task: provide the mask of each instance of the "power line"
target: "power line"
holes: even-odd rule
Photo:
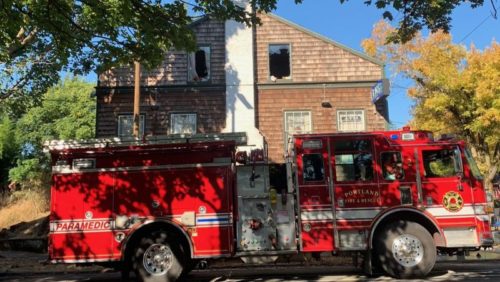
[[[490,14],[471,31],[460,40],[459,43],[461,43],[468,37],[473,33],[480,27],[491,17],[493,16]]]

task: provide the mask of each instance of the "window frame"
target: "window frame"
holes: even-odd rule
[[[212,48],[211,44],[198,44],[195,52],[189,52],[188,51],[186,60],[187,64],[187,81],[189,84],[196,83],[211,83],[212,79]],[[209,53],[206,57],[207,63],[206,61],[207,66],[208,78],[206,79],[194,80],[193,75],[194,77],[194,72],[198,78],[198,76],[196,72],[196,59],[194,58],[195,62],[194,63],[194,70],[191,64],[192,60],[193,60],[192,56],[195,56],[196,52],[200,50],[203,50],[203,48],[208,48]],[[204,49],[205,53],[207,52]]]
[[[174,112],[170,113],[170,123],[169,134],[196,134],[198,131],[198,114],[195,112]],[[174,130],[174,116],[178,116],[176,115],[194,115],[194,132],[192,133],[175,133]]]
[[[291,81],[293,77],[292,66],[292,44],[290,43],[282,43],[276,42],[278,43],[268,43],[267,53],[268,69],[268,81]],[[271,57],[270,59],[271,51],[271,46],[279,46],[282,45],[286,45],[288,46],[289,56],[289,76],[286,78],[279,78],[275,77],[275,79],[272,79],[273,75],[271,73]]]
[[[336,113],[337,123],[337,131],[340,132],[362,132],[366,131],[366,114],[365,109],[337,109]],[[363,128],[360,130],[345,130],[341,129],[341,120],[340,116],[341,112],[350,112],[348,111],[352,111],[356,112],[357,111],[361,111],[361,116],[362,120],[361,123]]]
[[[133,137],[133,122],[134,114],[128,113],[121,113],[117,115],[117,129],[116,136],[121,137]],[[126,117],[130,118],[131,129],[130,130],[131,134],[130,135],[126,134],[122,134],[122,126],[123,126],[121,122],[122,118],[126,118]],[[143,136],[145,133],[146,114],[140,114],[139,131],[139,136]]]

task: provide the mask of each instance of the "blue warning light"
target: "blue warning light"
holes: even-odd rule
[[[390,138],[392,139],[390,140],[398,140],[399,136],[398,134],[392,134]]]

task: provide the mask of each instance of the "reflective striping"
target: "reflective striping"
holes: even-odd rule
[[[465,206],[460,210],[456,212],[451,212],[447,210],[443,207],[429,207],[424,210],[429,213],[435,217],[446,217],[467,216],[475,216],[474,208],[473,207],[469,205],[470,206]]]
[[[301,220],[304,221],[318,221],[329,220],[333,220],[333,212],[330,210],[315,210],[313,211],[301,211]]]
[[[117,261],[121,259],[118,256],[117,258],[109,256],[110,255],[104,255],[107,257],[103,258],[99,258],[79,259],[73,259],[57,258],[49,260],[49,262],[54,264],[59,263],[85,263],[102,262],[106,262]],[[94,255],[92,256],[96,256],[98,255]]]
[[[81,233],[85,233],[108,232],[114,230],[128,230],[128,227],[124,229],[115,227],[115,220],[112,218],[100,218],[98,219],[83,219],[61,220],[55,220],[50,222],[50,232],[54,234]],[[233,222],[232,214],[228,213],[222,213],[220,214],[210,214],[196,215],[196,226],[201,228],[205,227],[224,226],[232,226]],[[183,226],[181,219],[182,219],[182,215],[174,215],[170,216],[157,217],[160,221],[162,219],[171,220]],[[146,217],[133,217],[135,222],[139,221],[143,221],[147,219]]]
[[[197,215],[196,221],[196,225],[197,227],[210,226],[222,226],[231,225],[232,223],[232,216],[233,215],[225,213],[227,214],[219,214],[201,215]]]
[[[360,219],[370,220],[376,217],[382,210],[383,209],[375,208],[359,208],[355,209],[337,209],[336,212],[336,219],[339,220],[362,220]]]
[[[382,210],[382,208],[352,208],[348,209],[336,209],[335,219],[339,220],[371,220],[377,216]],[[301,220],[306,221],[310,221],[333,220],[333,212],[330,210],[312,210],[307,211],[301,211]]]

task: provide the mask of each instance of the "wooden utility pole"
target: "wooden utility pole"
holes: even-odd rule
[[[140,68],[140,64],[137,60],[134,63],[135,72],[134,81],[134,97],[133,128],[133,136],[136,137],[140,137],[139,135],[140,121],[140,75],[141,73]]]

